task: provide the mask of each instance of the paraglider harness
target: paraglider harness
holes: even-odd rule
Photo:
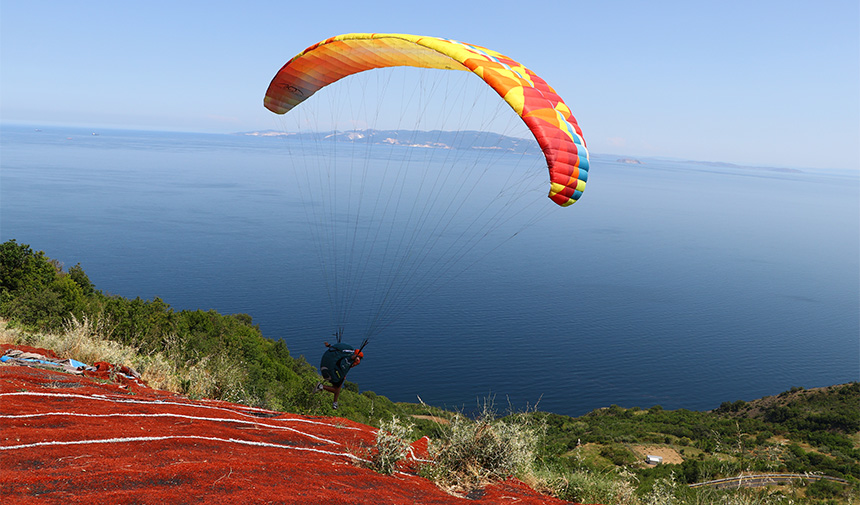
[[[337,343],[329,345],[322,357],[320,367],[320,372],[324,380],[329,381],[333,386],[338,387],[343,383],[348,372],[354,364],[358,364],[360,354],[363,349],[368,343],[368,339],[365,339],[360,348],[356,349],[352,345],[341,342],[343,330],[339,329],[337,333],[333,334],[337,337]]]

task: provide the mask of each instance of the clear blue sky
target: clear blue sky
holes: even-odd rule
[[[445,0],[433,2],[388,1],[308,2],[270,1],[44,1],[0,0],[0,117],[1,121],[210,132],[231,132],[271,128],[272,121],[261,100],[274,73],[294,54],[329,36],[351,32],[400,32],[451,38],[489,47],[520,61],[547,80],[571,106],[592,152],[798,167],[860,169],[860,10],[857,0],[797,1],[504,1]]]

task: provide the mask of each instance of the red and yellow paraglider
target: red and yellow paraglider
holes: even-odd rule
[[[264,100],[265,108],[283,115],[322,88],[349,75],[376,68],[403,66],[470,71],[479,76],[501,96],[524,121],[540,145],[546,158],[551,184],[549,196],[557,205],[568,206],[578,200],[586,184],[589,165],[587,148],[580,129],[570,110],[554,89],[533,72],[519,63],[497,52],[478,46],[441,38],[400,34],[353,33],[330,38],[308,48],[285,64],[271,82]]]

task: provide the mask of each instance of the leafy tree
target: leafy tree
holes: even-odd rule
[[[79,263],[68,269],[68,276],[80,287],[84,296],[92,296],[95,292],[95,288]]]
[[[0,245],[0,289],[13,292],[21,290],[26,287],[43,287],[52,281],[57,269],[48,261],[43,252],[36,253],[27,245],[18,243],[13,239]]]

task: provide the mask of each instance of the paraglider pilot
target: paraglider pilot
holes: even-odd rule
[[[334,410],[338,408],[338,401],[346,375],[351,368],[358,365],[363,357],[363,353],[361,349],[356,349],[351,345],[343,343],[330,344],[325,342],[327,349],[322,358],[320,368],[323,379],[331,383],[331,386],[318,383],[314,392],[328,391],[334,394],[333,406]]]

